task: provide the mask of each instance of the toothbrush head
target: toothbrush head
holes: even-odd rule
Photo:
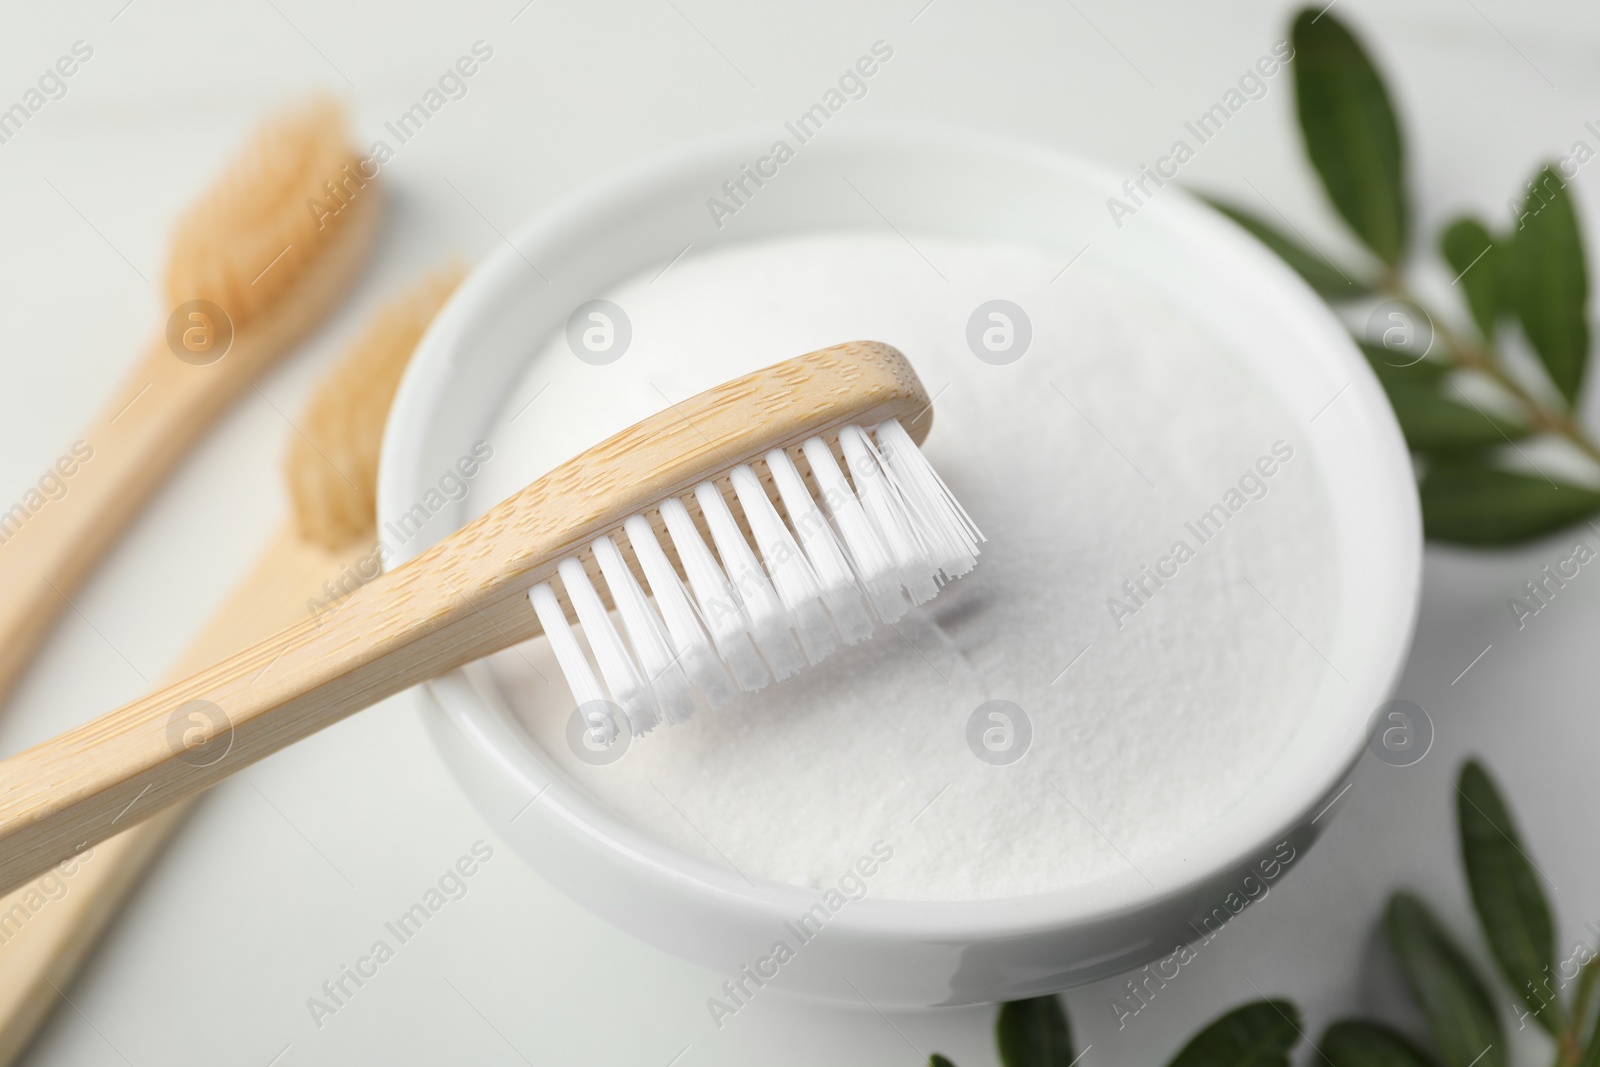
[[[615,514],[556,563],[552,576],[531,586],[528,596],[595,742],[610,743],[622,720],[633,734],[688,719],[698,705],[721,706],[738,693],[758,690],[871,635],[878,620],[891,623],[973,567],[983,536],[917,447],[931,425],[931,404],[910,365],[896,349],[873,342],[855,342],[799,357],[714,389],[621,433],[585,455],[616,457],[638,449],[645,485],[624,517]],[[674,455],[671,471],[661,471],[648,457]],[[588,486],[597,497],[608,495],[608,477]]]
[[[374,238],[381,200],[377,171],[352,146],[344,111],[333,99],[318,96],[299,103],[274,116],[257,131],[233,161],[179,219],[174,228],[163,286],[169,307],[200,299],[222,307],[236,329],[276,311],[329,261],[351,258],[350,244],[364,252]]]

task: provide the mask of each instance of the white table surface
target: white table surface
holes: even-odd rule
[[[10,752],[132,697],[162,672],[266,541],[286,509],[278,473],[288,427],[310,384],[377,301],[445,257],[481,258],[516,223],[592,177],[693,136],[779,122],[804,108],[873,40],[890,41],[896,55],[855,113],[936,117],[996,127],[1102,159],[1129,173],[1154,158],[1286,30],[1282,3],[976,3],[966,0],[760,5],[718,0],[420,4],[103,0],[83,5],[8,7],[0,15],[0,101],[7,105],[77,39],[95,56],[0,154],[0,500],[18,497],[100,403],[157,319],[157,285],[168,224],[258,115],[295,91],[325,85],[348,97],[365,141],[481,38],[494,58],[386,169],[393,204],[374,264],[344,311],[227,416],[162,491],[74,602],[0,721],[0,750]],[[36,1043],[30,1064],[436,1064],[919,1064],[935,1049],[970,1067],[992,1064],[991,1007],[895,1015],[828,1010],[766,996],[716,1031],[703,1004],[721,978],[631,940],[560,895],[502,847],[453,904],[335,1016],[315,1026],[305,1002],[461,854],[497,832],[469,807],[431,751],[412,698],[403,695],[251,768],[216,790],[156,869]],[[1314,1031],[1342,1012],[1410,1020],[1374,924],[1391,886],[1421,886],[1460,930],[1469,918],[1454,855],[1452,778],[1464,753],[1483,753],[1509,792],[1561,912],[1562,955],[1600,918],[1600,856],[1592,846],[1594,632],[1600,620],[1600,577],[1587,571],[1519,633],[1504,600],[1572,543],[1567,537],[1496,555],[1430,549],[1418,639],[1399,692],[1430,712],[1438,738],[1426,760],[1403,770],[1364,760],[1324,840],[1119,1033],[1109,1006],[1114,980],[1066,996],[1089,1065],[1161,1063],[1201,1022],[1261,991],[1299,1001]],[[1467,206],[1495,215],[1540,157],[1564,153],[1600,113],[1600,12],[1575,2],[1523,5],[1506,0],[1343,0],[1337,11],[1366,31],[1399,94],[1425,226]],[[1185,182],[1276,204],[1331,250],[1344,245],[1301,157],[1283,75],[1184,168]],[[1576,179],[1592,247],[1600,246],[1600,166]]]

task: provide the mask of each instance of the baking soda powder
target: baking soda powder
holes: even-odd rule
[[[542,345],[489,435],[498,460],[483,476],[491,504],[611,433],[698,391],[763,365],[850,339],[884,340],[907,354],[934,399],[934,425],[924,451],[989,539],[974,571],[899,622],[782,684],[642,737],[599,759],[568,741],[573,703],[541,638],[492,659],[494,681],[527,729],[578,788],[645,833],[739,874],[822,890],[879,841],[894,854],[872,877],[873,897],[943,900],[1020,896],[1121,877],[1141,885],[1139,869],[1222,817],[1273,763],[1331,670],[1314,647],[1329,637],[1338,600],[1326,505],[1300,421],[1192,320],[1087,257],[1063,271],[1064,258],[1034,247],[855,231],[728,247],[653,270],[600,296],[628,319],[628,350],[605,365],[577,357],[563,334]]]

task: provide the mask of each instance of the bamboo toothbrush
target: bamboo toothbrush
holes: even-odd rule
[[[307,602],[325,600],[324,583],[376,564],[375,495],[377,459],[385,417],[399,378],[422,332],[459,279],[460,271],[451,269],[419,285],[379,311],[339,363],[322,379],[291,442],[286,464],[293,514],[244,580],[179,659],[172,676],[182,677],[252,644],[307,616]],[[0,915],[13,917],[0,936],[0,1067],[11,1064],[22,1051],[122,903],[187,812],[190,804],[181,801],[77,857],[67,873],[56,871],[0,900]]]
[[[797,357],[709,390],[623,431],[547,474],[406,564],[354,591],[334,610],[301,622],[242,653],[0,764],[0,892],[110,836],[116,821],[141,818],[382,698],[535,635],[544,626],[581,707],[609,697],[636,732],[689,714],[696,690],[709,701],[784,678],[840,641],[860,639],[872,611],[889,622],[973,565],[980,536],[916,446],[931,422],[928,395],[903,355],[884,344],[855,342]],[[582,624],[607,686],[601,690],[568,623],[569,604]],[[613,627],[590,572],[597,567],[626,627],[632,654]],[[623,534],[640,567],[636,574],[616,540]],[[674,570],[657,523],[685,568]],[[592,715],[591,728],[604,732],[606,716]],[[834,448],[847,460],[849,478],[839,469]],[[753,545],[731,508],[741,508]],[[809,487],[795,454],[809,467]]]
[[[334,307],[370,252],[380,213],[379,186],[361,175],[337,105],[320,99],[288,112],[266,124],[218,180],[176,225],[163,290],[163,327],[92,425],[45,475],[66,490],[54,500],[33,489],[0,517],[0,696],[13,685],[76,586],[196,438],[255,377],[293,346]]]

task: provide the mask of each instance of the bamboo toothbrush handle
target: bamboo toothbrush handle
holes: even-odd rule
[[[0,930],[0,1067],[8,1067],[20,1055],[106,927],[190,809],[189,803],[178,803],[101,843],[69,866],[0,899],[0,916],[10,919]],[[292,528],[285,528],[179,659],[172,672],[176,677],[199,669],[258,640],[306,615],[308,598],[324,596],[322,584],[372,550],[371,542],[358,541],[342,552],[331,552],[302,540]]]
[[[326,316],[348,287],[364,259],[381,214],[375,195],[352,211],[348,224],[276,305],[233,331],[231,343],[215,361],[198,365],[179,359],[164,333],[155,337],[88,430],[73,445],[67,446],[18,501],[0,501],[0,698],[11,688],[84,576],[194,441],[255,378]],[[180,316],[178,349],[202,361],[218,349],[195,352],[182,344],[183,330],[206,330],[207,323]],[[210,321],[213,344],[223,336],[224,321]],[[191,344],[205,340],[201,334],[190,333]]]
[[[211,367],[183,364],[157,340],[115,392],[95,423],[57,457],[18,501],[0,503],[0,547],[0,692],[7,690],[28,661],[82,578],[193,440],[246,381],[237,371],[249,365],[247,358],[228,363],[234,353]]]
[[[114,822],[150,814],[305,736],[397,692],[535,635],[539,626],[525,593],[554,572],[557,562],[667,497],[684,493],[712,474],[843,425],[900,419],[917,438],[926,432],[929,399],[902,355],[886,345],[858,341],[793,359],[712,389],[623,431],[549,473],[403,566],[361,587],[333,610],[294,625],[259,645],[0,764],[0,893],[112,834]]]

